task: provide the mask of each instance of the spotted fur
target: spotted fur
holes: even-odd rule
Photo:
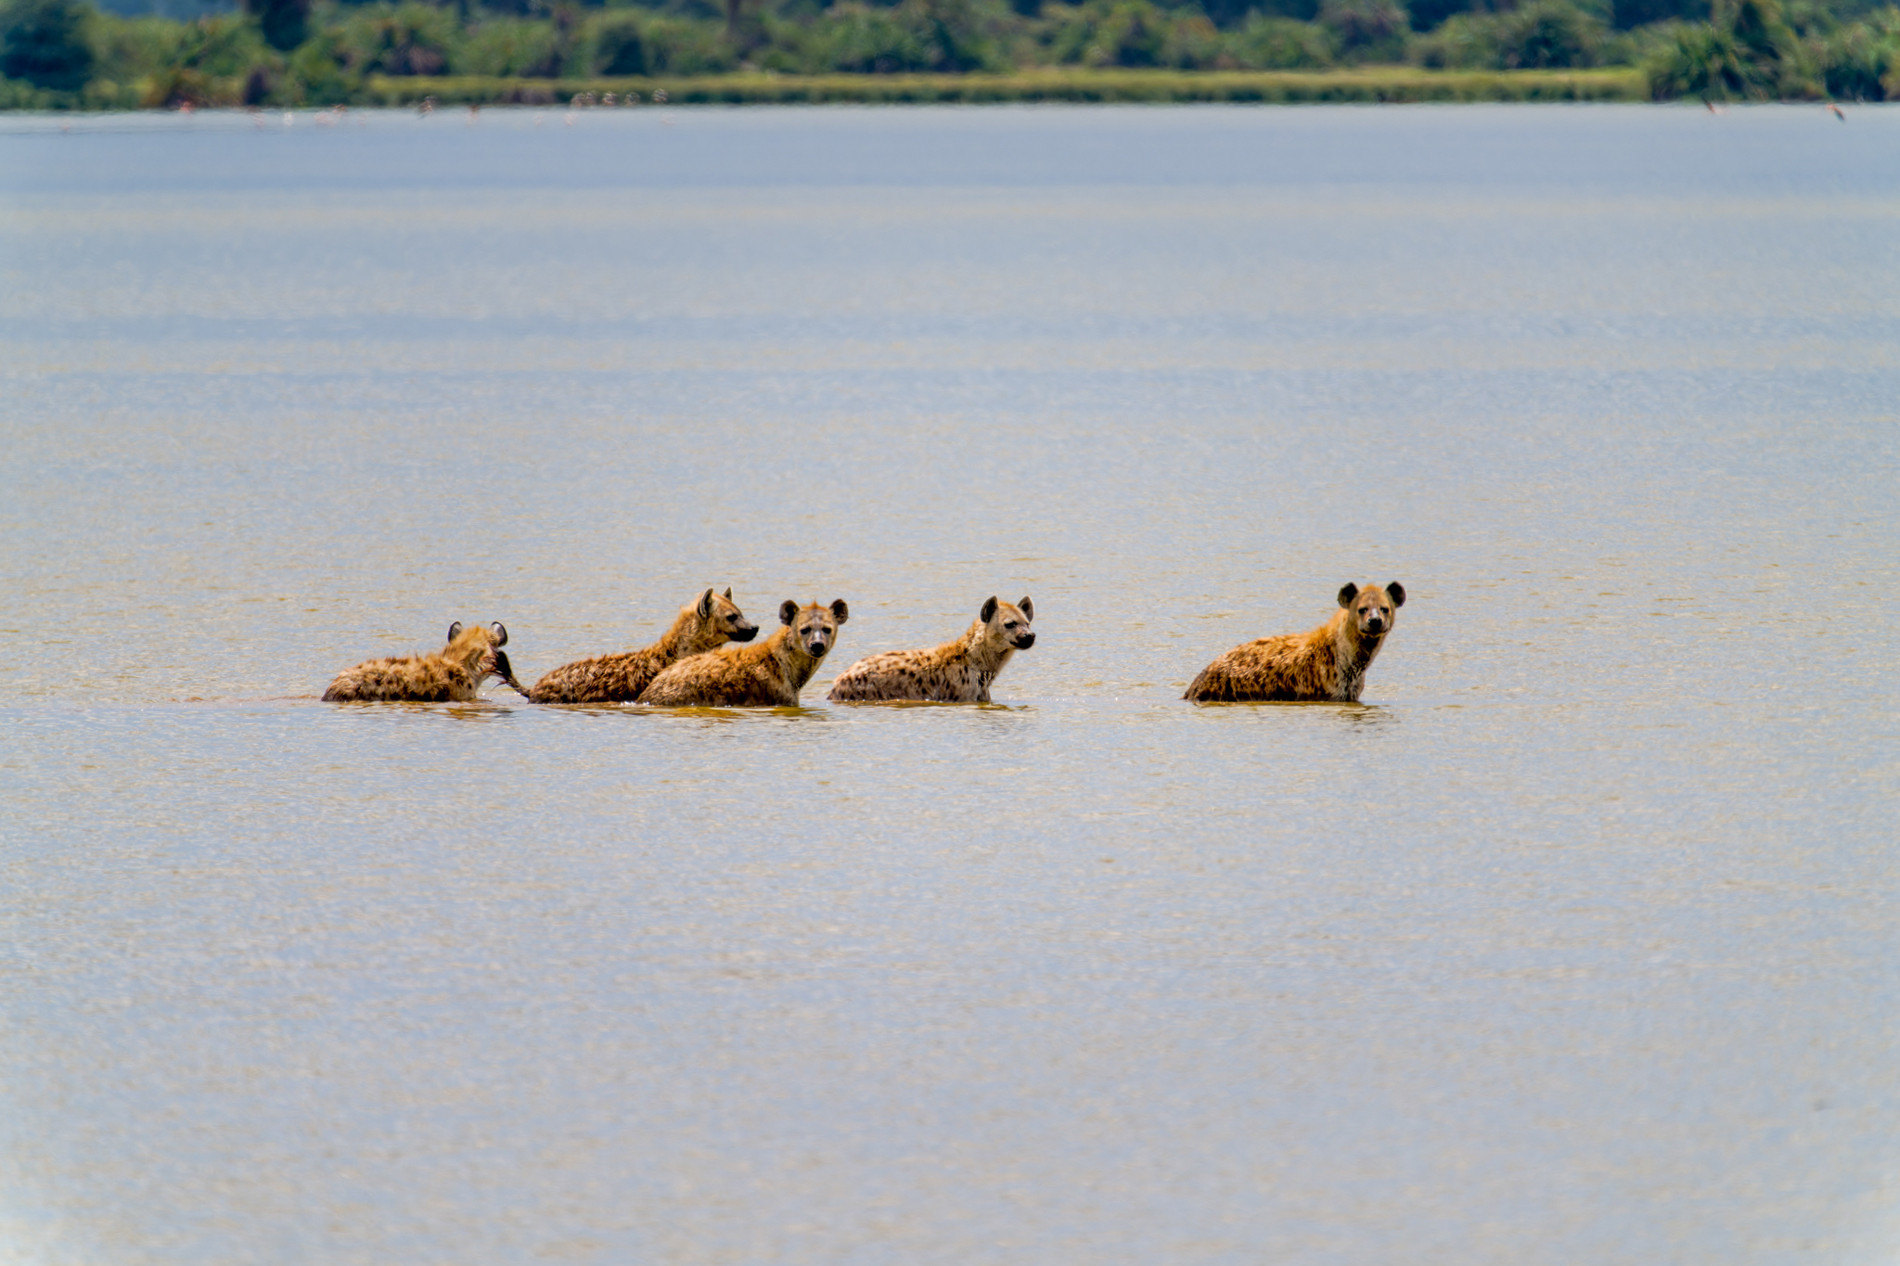
[[[659,641],[646,648],[571,662],[547,673],[534,685],[529,698],[538,703],[630,702],[635,700],[666,667],[684,658],[714,650],[730,641],[749,642],[759,633],[757,624],[747,619],[733,601],[730,587],[722,597],[709,587],[695,602],[682,607],[675,621]]]
[[[1395,624],[1396,609],[1405,602],[1405,590],[1396,580],[1383,587],[1346,584],[1337,595],[1340,608],[1327,622],[1307,633],[1264,638],[1238,646],[1213,661],[1196,677],[1183,698],[1193,701],[1320,701],[1357,702],[1363,688],[1365,673]]]
[[[663,706],[796,706],[801,691],[834,643],[838,628],[849,619],[848,606],[840,599],[825,607],[815,603],[801,608],[789,599],[780,608],[781,627],[763,642],[748,646],[712,651],[680,660],[662,671],[642,694],[640,702]]]
[[[856,662],[837,679],[827,698],[838,703],[906,700],[963,703],[990,703],[992,683],[1017,650],[1025,650],[1034,644],[1032,599],[1025,597],[1017,604],[1000,603],[994,595],[984,603],[978,617],[961,637],[933,648],[879,653]]]
[[[475,700],[488,677],[500,678],[524,696],[528,693],[515,678],[507,656],[501,649],[509,638],[502,623],[465,628],[458,621],[450,627],[446,647],[431,654],[369,660],[337,675],[323,696],[324,701],[378,701],[465,702]]]

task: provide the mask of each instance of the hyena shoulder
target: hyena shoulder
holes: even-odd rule
[[[709,587],[692,603],[683,606],[670,627],[657,642],[645,648],[589,658],[562,665],[543,676],[529,694],[535,703],[603,703],[636,701],[655,678],[671,664],[714,649],[730,641],[749,642],[759,630],[734,604],[730,587],[721,595]]]
[[[680,660],[660,672],[642,694],[639,701],[661,707],[702,706],[729,707],[797,705],[803,687],[835,643],[838,628],[850,617],[846,602],[838,600],[826,607],[815,603],[802,607],[788,599],[780,608],[781,627],[762,643],[699,654]]]
[[[1216,658],[1196,676],[1183,697],[1199,702],[1276,701],[1315,701],[1358,702],[1367,671],[1394,626],[1397,608],[1405,603],[1405,589],[1397,581],[1384,586],[1347,584],[1338,593],[1338,608],[1327,621],[1306,633],[1264,638],[1242,644]]]
[[[431,702],[464,702],[476,700],[481,686],[490,677],[498,677],[525,696],[527,692],[515,679],[503,647],[509,639],[504,625],[463,627],[459,621],[451,626],[445,647],[431,654],[372,659],[339,673],[323,696],[324,701],[345,702],[384,701]]]
[[[958,638],[931,648],[877,653],[856,663],[838,677],[828,697],[837,702],[922,701],[960,703],[989,703],[991,685],[1015,652],[1034,645],[1033,602],[1028,596],[1015,604],[1003,603],[993,596],[983,604],[975,622]]]

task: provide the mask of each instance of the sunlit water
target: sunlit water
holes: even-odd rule
[[[0,121],[0,1261],[26,1263],[1892,1262],[1900,1251],[1900,880],[1894,859],[1900,512],[1900,112],[1790,109],[1054,109],[462,112]],[[357,659],[434,647],[451,620],[504,620],[524,679],[578,656],[643,644],[707,584],[768,624],[783,598],[851,603],[838,650],[796,711],[698,714],[529,707],[498,686],[473,707],[333,706],[315,696]],[[1240,640],[1317,624],[1342,582],[1396,579],[1411,595],[1359,706],[1187,706],[1177,697],[1200,665]],[[1039,635],[982,709],[829,707],[827,681],[860,655],[949,638],[989,595],[1035,597]]]

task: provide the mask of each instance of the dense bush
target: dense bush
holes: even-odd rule
[[[1673,43],[1649,69],[1650,92],[1658,98],[1697,97],[1706,100],[1768,100],[1781,96],[1785,88],[1798,91],[1800,84],[1789,81],[1799,69],[1792,56],[1795,38],[1782,20],[1775,0],[1725,0],[1710,25],[1682,28]]]
[[[1169,18],[1147,0],[1092,0],[1058,15],[1049,46],[1057,63],[1136,68],[1165,66]]]
[[[1001,63],[983,17],[967,0],[906,0],[893,9],[848,2],[834,6],[806,29],[802,39],[794,35],[791,56],[777,59],[777,68],[818,72],[892,73],[925,71],[960,72],[993,68]]]
[[[1832,98],[1854,101],[1883,101],[1900,99],[1900,13],[1893,13],[1871,24],[1853,26],[1838,30],[1818,45],[1816,57],[1824,91]]]
[[[1329,31],[1313,23],[1256,14],[1228,37],[1228,46],[1235,63],[1242,68],[1265,70],[1313,70],[1331,66],[1336,59],[1335,44]]]
[[[845,2],[832,8],[814,28],[806,42],[805,56],[791,68],[800,70],[869,73],[889,73],[927,69],[931,62],[930,52],[919,32],[895,10]]]
[[[272,47],[282,51],[292,51],[309,37],[310,0],[244,0],[244,10],[256,18],[263,38]]]
[[[650,20],[643,30],[650,73],[668,75],[699,75],[723,73],[734,69],[738,63],[737,51],[724,36],[718,23],[684,17],[662,17]]]
[[[1602,23],[1566,0],[1537,0],[1499,16],[1496,36],[1501,69],[1546,69],[1587,67],[1595,64],[1605,34]]]
[[[1493,14],[1464,12],[1451,16],[1435,29],[1413,40],[1412,55],[1419,64],[1430,69],[1487,69],[1501,67],[1502,57],[1498,44],[1498,24]]]
[[[1081,6],[1052,6],[1045,10],[1044,55],[1050,63],[1108,68],[1169,68],[1187,70],[1262,68],[1312,68],[1331,64],[1334,59],[1332,35],[1313,24],[1255,14],[1234,30],[1223,31],[1195,8],[1162,9],[1148,0],[1092,0]]]
[[[128,82],[148,78],[177,63],[183,42],[190,25],[153,17],[122,19],[103,14],[95,21],[93,42],[96,53],[96,64],[100,73],[117,81]]]
[[[650,65],[644,32],[645,20],[642,15],[627,9],[607,13],[589,23],[583,41],[582,65],[584,73],[591,75],[626,76],[643,76],[649,73]]]
[[[353,12],[341,29],[342,45],[348,66],[361,72],[401,76],[443,74],[450,66],[451,53],[460,36],[453,14],[436,6],[411,0],[400,5],[374,4]]]
[[[80,90],[92,75],[95,59],[91,30],[92,10],[77,0],[7,0],[0,8],[0,75],[46,89],[73,92]]]
[[[549,22],[502,17],[491,17],[466,30],[452,60],[457,73],[500,76],[552,77],[561,73],[561,52],[553,26]]]
[[[1407,11],[1395,0],[1322,0],[1316,21],[1332,35],[1343,59],[1360,62],[1402,60],[1411,23]]]
[[[1612,23],[1616,28],[1626,30],[1645,25],[1664,22],[1708,22],[1712,13],[1710,0],[1612,0]]]

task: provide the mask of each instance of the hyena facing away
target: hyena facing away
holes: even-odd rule
[[[659,641],[643,649],[576,661],[551,670],[537,682],[528,696],[537,703],[634,702],[663,669],[682,659],[713,650],[730,641],[749,642],[756,636],[759,626],[748,620],[733,602],[730,588],[721,596],[708,587],[694,603],[682,607],[675,621]]]
[[[1395,610],[1405,602],[1405,590],[1396,580],[1383,587],[1346,583],[1338,593],[1339,608],[1326,623],[1306,633],[1265,638],[1238,646],[1213,661],[1196,677],[1183,698],[1193,701],[1319,701],[1358,702],[1366,672],[1395,623]]]
[[[500,649],[509,641],[504,625],[463,627],[459,621],[450,626],[446,647],[432,654],[369,660],[339,674],[324,694],[323,701],[379,701],[466,702],[476,700],[480,687],[490,677],[500,678],[525,697],[527,692],[514,677],[507,655]]]
[[[896,701],[900,700],[969,703],[991,703],[990,686],[1015,652],[1034,645],[1033,604],[1028,596],[1016,604],[1000,603],[994,595],[984,603],[977,619],[961,637],[933,648],[879,653],[855,663],[838,678],[827,698],[839,702]]]
[[[662,706],[796,706],[800,692],[834,643],[838,628],[850,618],[846,602],[838,599],[827,607],[814,604],[802,607],[789,599],[780,606],[781,628],[764,641],[750,646],[712,651],[680,660],[661,672],[641,696],[640,703]]]

